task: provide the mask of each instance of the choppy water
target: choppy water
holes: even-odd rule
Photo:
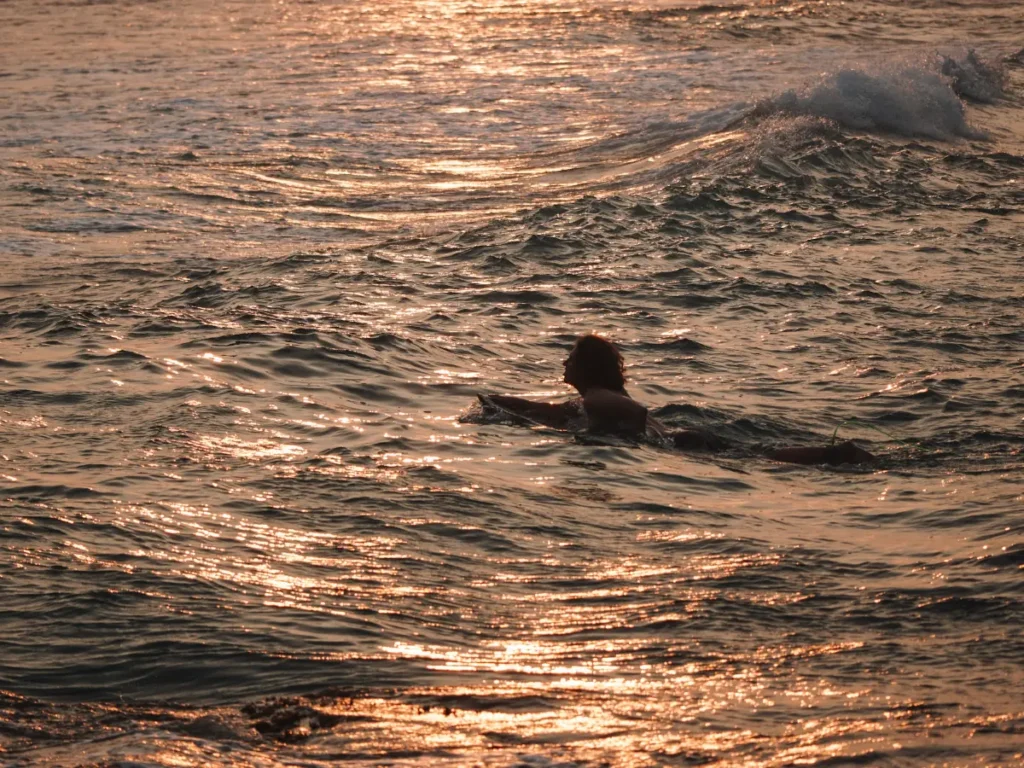
[[[626,2],[523,0],[368,2],[8,2],[0,5],[0,669],[0,762],[10,766],[531,765],[1017,765],[1024,757],[1024,296],[1021,285],[1024,238],[1024,16],[1018,2]],[[561,396],[561,362],[575,334],[597,329],[622,342],[634,395],[671,426],[707,426],[739,447],[718,457],[487,422],[471,407],[477,390]],[[884,457],[873,470],[780,466],[754,457],[757,445],[827,441],[836,428]]]

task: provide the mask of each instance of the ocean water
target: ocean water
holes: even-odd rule
[[[880,2],[621,0],[225,0],[8,0],[0,6],[0,764],[7,766],[562,766],[1021,765],[1024,749],[1024,16],[1018,0]],[[670,426],[712,429],[734,447],[717,456],[502,422],[474,406],[477,391],[562,398],[561,363],[575,335],[595,330],[621,343],[632,394]],[[836,434],[881,455],[876,467],[783,466],[758,457],[764,445],[827,443]]]

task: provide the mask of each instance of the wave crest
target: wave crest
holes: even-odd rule
[[[988,103],[1003,96],[1005,81],[1002,70],[997,66],[984,62],[972,50],[958,56],[937,55],[923,62],[906,62],[881,69],[842,68],[815,84],[801,89],[791,89],[759,105],[757,115],[786,114],[824,118],[850,129],[946,140],[957,138],[980,139],[987,136],[967,122],[963,98]]]

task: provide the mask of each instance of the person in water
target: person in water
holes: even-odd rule
[[[631,398],[625,388],[625,367],[623,357],[613,343],[594,333],[578,337],[564,364],[564,381],[579,392],[579,398],[560,403],[540,402],[513,396],[493,394],[479,396],[485,406],[490,404],[531,420],[559,429],[568,429],[583,426],[592,431],[631,435],[655,434],[683,450],[718,450],[725,447],[724,441],[710,434],[696,430],[683,430],[672,432],[650,415],[647,408]],[[778,461],[805,464],[826,464],[861,463],[874,460],[875,456],[850,441],[835,445],[786,447],[769,451],[765,456]]]

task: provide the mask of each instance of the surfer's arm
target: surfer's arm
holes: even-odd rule
[[[564,428],[577,412],[576,407],[572,402],[555,403],[535,401],[515,396],[494,394],[487,394],[477,396],[485,406],[490,403],[513,414],[557,428]]]
[[[648,413],[646,408],[627,396],[609,390],[596,388],[587,391],[583,397],[583,405],[592,428],[642,433],[647,429]]]
[[[846,463],[855,464],[870,462],[876,458],[873,454],[857,446],[851,440],[839,444],[827,446],[792,447],[778,449],[768,453],[768,458],[782,462],[810,465],[815,464],[823,464],[838,465]]]

